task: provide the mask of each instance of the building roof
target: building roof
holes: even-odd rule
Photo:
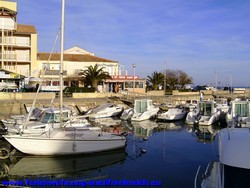
[[[114,61],[98,57],[92,55],[84,54],[64,54],[64,61],[84,62],[106,62],[119,63],[116,61]],[[50,55],[49,53],[37,53],[37,59],[40,60],[48,60]],[[55,53],[51,56],[50,60],[55,61],[60,61],[60,53]]]
[[[94,56],[94,53],[89,52],[83,49],[78,46],[75,46],[71,48],[64,51],[64,54],[81,54],[88,55],[86,54]]]
[[[1,0],[0,3],[1,8],[0,6],[1,11],[3,11],[3,10],[8,12],[12,14],[16,14],[17,12],[17,2],[16,2]]]
[[[17,25],[17,29],[16,33],[21,33],[24,34],[22,33],[29,34],[36,34],[37,33],[35,27],[32,25],[25,25],[19,24]]]
[[[1,17],[3,15],[14,15],[14,17],[17,13],[17,12],[12,10],[5,7],[0,7],[0,13]]]

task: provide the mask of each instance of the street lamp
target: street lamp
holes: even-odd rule
[[[135,101],[135,72],[136,64],[131,65],[133,66],[133,95]]]

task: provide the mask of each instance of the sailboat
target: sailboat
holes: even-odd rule
[[[60,128],[50,128],[40,134],[8,134],[3,136],[11,145],[20,151],[26,154],[37,155],[67,155],[88,153],[92,153],[105,151],[112,150],[125,147],[126,143],[126,137],[122,134],[115,134],[107,132],[102,132],[93,130],[77,128],[78,127],[65,127],[61,126]],[[63,106],[63,62],[64,40],[64,20],[65,0],[62,0],[61,32],[61,52],[60,61],[61,65],[60,74],[60,125],[64,124],[63,123],[63,114],[62,110]]]

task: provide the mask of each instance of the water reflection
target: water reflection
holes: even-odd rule
[[[90,122],[95,125],[100,126],[105,126],[107,127],[120,125],[121,123],[121,119],[116,117],[108,117],[104,118],[96,118],[90,119]]]
[[[215,136],[219,129],[216,125],[192,127],[187,126],[184,121],[168,122],[157,122],[152,120],[148,120],[140,122],[132,122],[116,120],[112,123],[113,119],[97,120],[101,126],[112,131],[117,131],[120,126],[129,133],[127,137],[127,144],[125,149],[110,152],[88,155],[57,157],[36,157],[23,155],[10,149],[9,146],[0,145],[5,147],[5,150],[0,148],[0,152],[3,156],[0,160],[0,180],[11,179],[33,179],[40,178],[57,180],[61,178],[73,180],[78,179],[90,180],[97,179],[126,179],[137,180],[135,179],[161,180],[164,187],[186,187],[192,187],[194,178],[198,165],[203,161],[207,162],[211,156],[210,145],[199,144],[198,142],[209,143],[214,142]],[[3,155],[8,151],[10,155]]]
[[[163,129],[164,130],[181,130],[183,127],[185,123],[183,122],[185,121],[179,120],[181,121],[167,122],[161,122],[163,121],[158,122],[159,128]]]
[[[77,174],[85,173],[90,171],[100,169],[106,166],[110,166],[124,161],[126,159],[126,155],[125,149],[117,150],[95,154],[84,155],[52,157],[47,157],[31,156],[25,155],[17,151],[14,155],[10,155],[8,158],[0,160],[0,171],[1,179],[10,178],[18,178],[47,176],[62,177],[72,177]]]
[[[152,136],[154,128],[158,127],[158,125],[155,121],[147,120],[143,120],[145,121],[137,122],[132,122],[131,125],[133,126],[133,130],[136,136],[140,138],[146,139],[150,137],[151,136]]]
[[[220,129],[220,128],[219,124],[214,124],[207,126],[208,125],[204,126],[200,125],[196,125],[192,127],[188,127],[187,130],[189,132],[195,137],[196,137],[197,142],[210,143],[214,142],[216,137],[216,135]]]

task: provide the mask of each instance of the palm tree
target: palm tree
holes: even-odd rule
[[[89,84],[97,91],[98,82],[108,79],[112,79],[108,72],[103,71],[104,67],[98,68],[98,66],[96,65],[94,66],[90,66],[85,70],[81,70],[79,74],[78,75],[85,84]]]
[[[153,90],[157,90],[159,85],[163,85],[164,81],[164,77],[163,73],[155,71],[150,75],[152,76],[146,76],[148,77],[147,81],[149,84],[150,85],[153,87]]]

